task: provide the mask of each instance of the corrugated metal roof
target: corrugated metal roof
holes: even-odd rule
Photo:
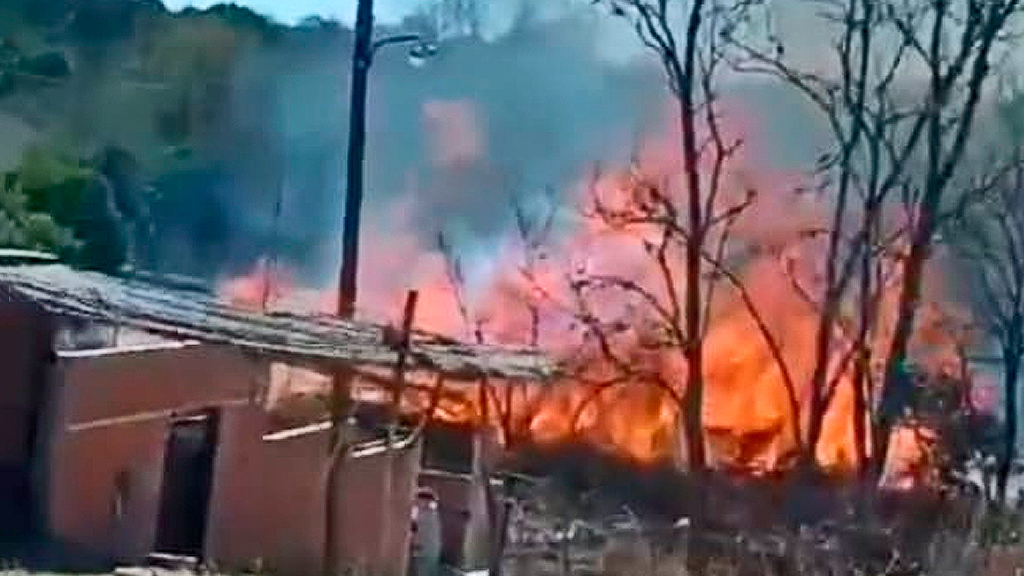
[[[57,256],[49,252],[12,248],[0,248],[0,264],[4,265],[21,264],[28,264],[55,263],[60,259]]]
[[[231,306],[206,293],[157,287],[149,283],[78,270],[62,265],[0,266],[0,284],[38,303],[51,313],[130,327],[170,337],[231,345],[261,354],[290,358],[326,367],[343,363],[391,366],[397,358],[397,352],[385,343],[382,326],[360,322],[346,321],[326,315],[306,316],[289,313],[262,313]],[[469,345],[436,335],[416,331],[410,345],[409,368],[439,371],[451,376],[471,378],[485,374],[501,378],[544,379],[552,374],[553,366],[545,356],[532,349]]]

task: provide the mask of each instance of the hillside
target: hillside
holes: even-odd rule
[[[221,159],[201,151],[215,147],[209,135],[222,132],[231,121],[226,88],[244,51],[272,44],[283,29],[248,10],[230,5],[171,14],[156,0],[63,0],[51,2],[16,0],[0,6],[0,120],[5,128],[0,146],[0,168],[9,172],[3,191],[7,222],[27,224],[41,219],[30,212],[39,209],[64,229],[43,234],[57,239],[73,233],[76,242],[38,240],[39,234],[24,234],[16,229],[0,237],[0,242],[56,250],[78,264],[96,264],[82,255],[102,227],[105,250],[113,250],[101,267],[117,267],[126,255],[109,243],[112,235],[132,235],[121,224],[138,225],[138,206],[147,204],[158,226],[163,219],[178,220],[179,214],[162,209],[147,182],[161,175],[216,166]],[[117,213],[109,214],[96,207],[107,205],[97,191],[112,188]],[[114,169],[108,161],[112,149],[124,151],[124,160]],[[68,171],[58,167],[69,163],[79,167]]]
[[[147,206],[155,223],[154,253],[147,266],[182,273],[210,275],[244,267],[272,248],[308,276],[322,279],[333,266],[346,129],[347,77],[352,32],[339,24],[312,18],[295,27],[280,26],[245,8],[229,5],[172,13],[155,0],[18,0],[4,3],[0,35],[8,54],[0,76],[0,114],[31,128],[32,136],[4,143],[4,150],[41,142],[47,154],[80,160],[82,165],[97,168],[101,151],[114,148],[129,153],[134,174],[122,176],[137,188],[116,191],[127,203]],[[377,58],[372,75],[367,170],[369,217],[415,185],[417,233],[429,243],[443,226],[455,225],[471,237],[488,237],[508,223],[507,200],[496,205],[494,199],[566,184],[589,162],[629,148],[647,103],[661,90],[660,82],[640,82],[636,72],[611,66],[597,58],[592,22],[582,15],[554,22],[525,22],[489,43],[471,36],[446,39],[440,53],[423,68],[411,67],[401,48],[384,51]],[[482,148],[469,165],[437,168],[430,153],[440,127],[428,119],[431,102],[468,102],[474,130],[482,131]],[[399,26],[404,31],[430,28],[414,16]],[[285,194],[281,215],[274,214],[279,194]],[[18,153],[6,151],[7,167]],[[460,220],[449,217],[457,204]],[[395,32],[379,27],[379,36]]]

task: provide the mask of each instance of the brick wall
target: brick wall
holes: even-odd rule
[[[116,558],[125,561],[140,561],[150,552],[155,536],[163,468],[163,458],[169,420],[165,418],[64,433],[53,448],[49,485],[49,532],[62,543],[86,550],[98,556]],[[123,474],[127,481],[123,512],[119,519],[114,511],[115,487],[119,474]]]
[[[158,519],[165,447],[173,412],[219,406],[220,421],[205,546],[206,559],[222,569],[243,571],[254,567],[285,576],[319,574],[323,548],[325,470],[328,456],[326,430],[318,429],[266,439],[267,413],[254,401],[256,389],[267,380],[265,365],[225,349],[205,345],[97,353],[62,353],[54,391],[58,402],[47,467],[48,520],[51,533],[62,542],[126,561],[139,561],[152,550]],[[339,546],[344,564],[372,568],[379,574],[404,576],[408,556],[410,517],[421,451],[418,443],[390,457],[383,453],[356,452],[345,464],[341,484]],[[120,515],[115,514],[115,497],[120,480],[128,480]],[[387,470],[393,470],[391,503],[381,502]],[[386,550],[380,538],[386,521],[390,534]]]
[[[208,555],[224,570],[250,570],[259,561],[265,570],[286,575],[317,573],[321,551],[320,508],[322,497],[318,482],[320,466],[326,452],[325,438],[319,435],[305,435],[277,442],[266,442],[261,439],[266,415],[259,409],[236,408],[225,410],[222,415],[221,441],[216,462],[206,546]]]
[[[250,569],[258,564],[271,573],[294,576],[320,573],[323,548],[323,508],[327,458],[327,432],[320,430],[265,441],[255,432],[261,429],[265,417],[260,410],[239,407],[225,410],[222,421],[222,444],[218,457],[207,542],[207,552],[220,568],[231,570]],[[355,455],[346,462],[341,483],[339,547],[345,566],[361,566],[376,569],[378,573],[404,576],[408,553],[410,514],[419,459],[419,449],[417,445],[398,453],[394,463],[392,501],[386,517],[380,511],[387,509],[380,500],[389,458],[383,454]],[[381,547],[382,522],[389,522],[391,537],[386,550]]]
[[[357,453],[346,463],[342,484],[343,496],[340,500],[342,528],[342,556],[350,565],[371,567],[375,573],[402,576],[406,575],[410,540],[411,514],[421,455],[421,445],[417,444],[391,456],[383,452],[361,456]],[[391,502],[384,502],[382,489],[384,475],[392,473]],[[383,522],[389,522],[389,536],[386,547],[382,547]]]
[[[203,345],[169,346],[78,353],[72,352],[61,353],[60,360],[64,376],[64,421],[73,424],[169,409],[196,409],[247,398],[266,383],[267,373],[259,364],[230,348]]]
[[[60,543],[98,555],[126,561],[140,561],[153,549],[159,512],[165,448],[174,412],[247,401],[260,377],[260,365],[228,349],[202,346],[164,347],[60,354],[52,385],[53,409],[43,484],[47,530]],[[114,509],[121,482],[120,510]]]

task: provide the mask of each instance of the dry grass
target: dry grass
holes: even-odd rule
[[[1024,546],[1001,546],[983,550],[948,549],[921,568],[892,566],[887,569],[869,572],[859,568],[856,559],[834,558],[826,562],[794,557],[783,563],[767,557],[739,559],[735,557],[713,557],[707,563],[705,576],[1014,576],[1024,573]],[[688,574],[685,555],[677,554],[658,557],[642,546],[614,546],[605,551],[599,563],[587,567],[572,563],[567,573],[556,559],[535,558],[514,560],[507,563],[507,576],[641,576],[683,576]]]
[[[971,517],[928,534],[918,534],[911,551],[899,549],[895,537],[887,549],[859,549],[855,543],[808,530],[789,536],[768,534],[727,537],[716,534],[713,543],[702,544],[707,559],[702,576],[1011,576],[1024,575],[1024,543],[1020,542],[1019,534],[1024,518],[1020,511],[1009,511],[979,504]],[[700,544],[700,538],[692,538],[683,532],[655,537],[635,532],[623,532],[596,542],[550,545],[528,554],[518,554],[506,561],[506,576],[687,576],[688,545]]]

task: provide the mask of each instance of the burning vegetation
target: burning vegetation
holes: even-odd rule
[[[687,379],[683,343],[672,307],[683,298],[682,234],[665,223],[681,192],[676,183],[681,163],[671,144],[679,134],[649,139],[626,169],[596,171],[568,196],[571,206],[555,206],[553,197],[533,216],[517,204],[518,236],[503,248],[493,275],[470,295],[463,262],[442,238],[437,249],[413,257],[425,272],[416,279],[421,301],[417,325],[424,330],[506,344],[532,344],[550,352],[563,368],[553,383],[489,383],[486,407],[476,386],[448,389],[439,403],[437,417],[459,423],[491,424],[503,430],[507,442],[549,445],[580,441],[642,464],[686,463],[686,445],[679,420]],[[810,383],[816,360],[815,337],[821,314],[812,296],[826,222],[818,201],[785,191],[794,178],[745,170],[723,187],[718,253],[702,277],[712,297],[704,310],[702,419],[710,466],[743,474],[770,475],[795,467],[805,452],[812,451],[817,465],[827,473],[854,477],[872,454],[867,409],[857,407],[856,378],[877,382],[880,366],[869,366],[870,374],[858,376],[853,357],[863,343],[877,358],[889,335],[880,331],[871,342],[854,342],[852,318],[844,318],[836,329],[836,343],[827,359],[828,391],[823,414],[810,413]],[[961,391],[969,383],[958,351],[967,343],[955,324],[958,305],[935,298],[924,309],[914,345],[922,351],[915,381],[941,381]],[[296,287],[268,257],[249,275],[224,281],[220,291],[233,303],[258,307],[308,307],[327,314],[335,296]],[[895,433],[892,474],[923,478],[923,465],[937,441],[933,424],[909,423]],[[880,325],[893,316],[899,272],[894,255],[886,283],[876,295]],[[430,405],[430,381],[415,378],[405,401],[410,412]],[[310,394],[318,389],[316,376],[293,373],[293,387]],[[972,407],[965,395],[942,406],[949,414]],[[805,432],[819,418],[818,439],[812,448]],[[387,310],[390,299],[369,303],[370,310]]]
[[[786,534],[782,552],[768,554],[794,561],[807,522],[819,529],[818,539],[850,558],[880,559],[876,548],[927,557],[920,535],[940,533],[959,521],[970,525],[971,498],[935,503],[967,486],[968,469],[980,454],[1002,459],[999,495],[1005,497],[1013,443],[992,451],[993,406],[981,404],[968,351],[987,340],[975,303],[958,295],[946,233],[952,235],[974,201],[1019,183],[1008,177],[1020,156],[1004,158],[985,170],[962,168],[975,118],[984,117],[983,89],[1006,26],[1020,8],[1015,0],[981,3],[840,1],[829,3],[820,16],[834,38],[827,73],[788,52],[773,27],[770,2],[689,2],[684,9],[685,35],[676,28],[670,1],[598,0],[614,17],[628,21],[661,64],[671,96],[657,127],[648,130],[625,163],[583,168],[578,184],[560,192],[511,196],[512,233],[492,250],[486,266],[464,255],[444,230],[428,248],[399,225],[414,200],[396,203],[389,228],[363,231],[373,249],[361,313],[386,318],[410,284],[419,294],[418,328],[481,343],[518,344],[542,349],[561,366],[551,381],[446,383],[407,375],[396,397],[403,411],[499,432],[507,468],[559,479],[572,504],[555,513],[563,574],[569,574],[569,534],[596,502],[643,510],[637,530],[687,531],[687,569],[694,574],[709,570],[712,534],[758,529],[767,534]],[[826,121],[830,142],[807,170],[779,171],[764,164],[772,137],[763,133],[757,112],[726,96],[726,70],[780,83],[804,96]],[[423,111],[434,136],[430,155],[443,181],[472,178],[488,146],[471,101],[434,102]],[[269,258],[249,276],[223,282],[223,297],[251,307],[299,306],[330,313],[334,294],[282,284]],[[526,538],[511,519],[516,480],[506,475],[501,497],[487,480],[496,574],[508,539]],[[865,498],[864,487],[902,493],[903,501]],[[395,390],[387,374],[361,374],[362,382]],[[756,537],[742,536],[746,553],[772,547]],[[833,523],[862,523],[858,537]],[[900,541],[889,547],[877,543],[882,532]],[[1011,438],[1016,406],[1007,406]],[[780,564],[775,573],[796,573]]]
[[[737,550],[786,562],[742,570],[790,575],[801,546],[884,562],[870,570],[889,573],[897,549],[921,560],[931,554],[914,534],[953,534],[954,548],[976,537],[976,502],[1008,501],[1017,448],[1017,386],[1024,349],[1024,92],[1010,80],[1022,0],[829,0],[807,14],[823,45],[807,48],[780,21],[794,3],[781,0],[595,0],[590,4],[636,33],[648,60],[637,59],[638,78],[664,80],[664,103],[618,160],[572,166],[577,181],[560,189],[525,193],[486,127],[488,107],[466,96],[420,102],[425,149],[403,195],[363,225],[345,214],[341,294],[303,281],[311,263],[283,253],[279,224],[290,169],[267,168],[276,175],[273,228],[251,273],[220,279],[218,297],[238,307],[349,316],[396,322],[375,336],[396,352],[398,366],[328,375],[275,364],[269,400],[279,428],[295,428],[330,417],[332,458],[342,458],[348,404],[373,404],[390,442],[400,420],[424,435],[427,421],[441,421],[457,432],[498,437],[502,458],[459,470],[464,476],[479,474],[488,514],[491,576],[500,576],[505,545],[530,546],[533,527],[559,551],[561,575],[571,576],[573,533],[639,534],[655,561],[684,542],[689,573],[709,573],[707,558]],[[404,370],[410,326],[451,340],[539,349],[559,366],[548,381],[451,380]],[[112,147],[88,169],[89,192],[98,198],[123,253],[104,267],[152,265],[156,231],[137,161]],[[210,137],[195,153],[227,147],[231,138],[197,130],[226,114],[211,83],[208,105],[194,104],[204,67],[230,88],[232,60],[245,49],[217,24],[207,32],[225,44],[213,63],[195,48],[195,75],[181,73],[182,104],[161,114],[161,130],[179,161],[191,154],[193,137]],[[430,34],[374,30],[371,3],[360,0],[359,25],[340,45],[355,46],[346,211],[362,202],[368,76],[374,50],[415,40],[421,57],[439,50]],[[802,98],[821,124],[814,160],[782,169],[771,159],[783,140],[768,129],[764,112],[738,96],[746,84],[769,84]],[[4,178],[0,210],[11,218],[9,236],[41,246],[81,242],[43,227],[44,203],[26,169]],[[508,228],[499,240],[460,242],[455,230],[422,230],[419,218],[430,212],[432,227],[455,211],[492,212],[496,188],[507,194]],[[458,29],[474,38],[464,46],[490,49],[475,23],[446,27],[432,17],[477,3],[445,0],[406,23],[460,43]],[[999,406],[974,356],[995,347],[1003,378]],[[20,78],[25,59],[5,40],[7,76]],[[306,22],[305,32],[340,30],[340,25]],[[354,253],[361,257],[358,302],[354,290]],[[410,288],[405,319],[393,316]],[[781,553],[768,539],[784,533]],[[149,50],[175,52],[148,39]],[[901,542],[886,548],[883,535]]]

